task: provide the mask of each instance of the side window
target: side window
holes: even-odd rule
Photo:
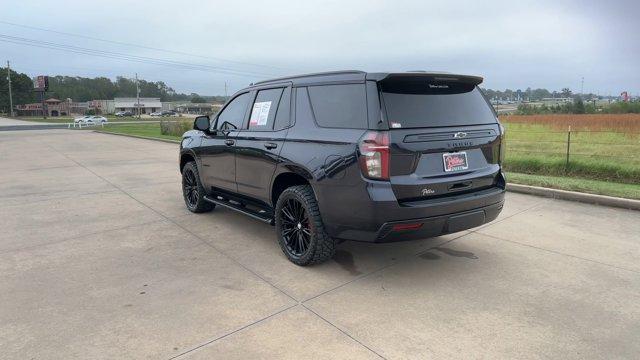
[[[318,125],[322,127],[343,128],[352,128],[363,129],[367,128],[367,114],[365,88],[364,84],[345,84],[343,85],[334,85],[312,86],[308,87],[308,91],[313,111]]]
[[[308,121],[312,122],[313,116],[309,100],[308,92],[306,87],[299,87],[296,89],[295,106],[295,112],[296,124],[301,123],[301,121],[306,121],[304,120],[309,119]]]
[[[234,98],[220,114],[217,121],[217,128],[222,130],[229,129],[237,129],[241,127],[243,122],[247,106],[250,99],[250,93],[245,93]]]
[[[284,89],[275,119],[274,130],[280,130],[285,128],[289,126],[290,122],[291,97],[291,96],[291,87]]]
[[[259,90],[251,110],[251,115],[249,121],[249,129],[254,130],[271,130],[273,126],[281,96],[283,92],[283,88],[277,88],[275,89]]]

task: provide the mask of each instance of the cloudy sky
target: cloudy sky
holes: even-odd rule
[[[556,90],[566,86],[578,93],[584,76],[584,92],[618,95],[622,90],[640,94],[640,1],[538,1],[525,3],[517,1],[279,1],[129,1],[60,1],[0,0],[0,61],[10,60],[15,70],[31,74],[131,77],[137,72],[142,79],[163,81],[181,92],[196,92],[209,95],[223,94],[225,80],[232,92],[254,81],[281,75],[342,69],[360,69],[370,71],[439,70],[480,75],[485,78],[484,86],[492,89],[540,87]]]

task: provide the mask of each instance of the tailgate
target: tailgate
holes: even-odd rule
[[[398,129],[389,131],[391,145],[390,158],[390,181],[397,199],[401,201],[412,201],[482,190],[495,185],[500,168],[498,163],[500,146],[499,126],[495,124],[474,126],[428,129]],[[453,162],[450,158],[453,153],[455,159],[463,158],[465,163],[445,169]]]
[[[501,134],[497,116],[477,86],[482,78],[453,75],[410,74],[390,75],[377,82],[389,131],[390,155],[390,181],[398,201],[410,201],[441,197],[482,190],[497,185],[500,169],[499,161]]]

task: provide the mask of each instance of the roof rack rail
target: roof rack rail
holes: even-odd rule
[[[257,85],[277,81],[282,81],[286,80],[306,77],[325,76],[331,75],[350,74],[363,74],[366,72],[358,70],[345,70],[341,71],[336,71],[324,72],[304,74],[284,77],[265,80],[256,82],[251,85]]]
[[[452,74],[451,72],[447,71],[442,71],[424,70],[409,70],[408,72],[428,73],[448,74]]]

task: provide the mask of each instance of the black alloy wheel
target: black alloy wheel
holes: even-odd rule
[[[310,185],[297,185],[285,189],[279,197],[276,203],[275,216],[276,228],[279,244],[283,252],[292,263],[302,266],[320,263],[330,259],[335,253],[336,241],[326,234],[315,195]]]
[[[195,213],[199,213],[211,211],[215,206],[215,204],[211,203],[204,199],[205,193],[204,189],[200,181],[197,167],[195,162],[189,162],[183,167],[182,174],[182,187],[185,204],[188,210]]]
[[[183,187],[184,194],[186,202],[188,207],[196,207],[198,200],[198,188],[195,176],[191,169],[185,169],[183,176],[184,176]]]
[[[300,257],[305,254],[309,247],[311,240],[311,230],[307,213],[303,205],[296,199],[291,198],[286,200],[284,204],[280,210],[282,223],[282,236],[285,242],[285,245],[290,254],[295,257]]]

